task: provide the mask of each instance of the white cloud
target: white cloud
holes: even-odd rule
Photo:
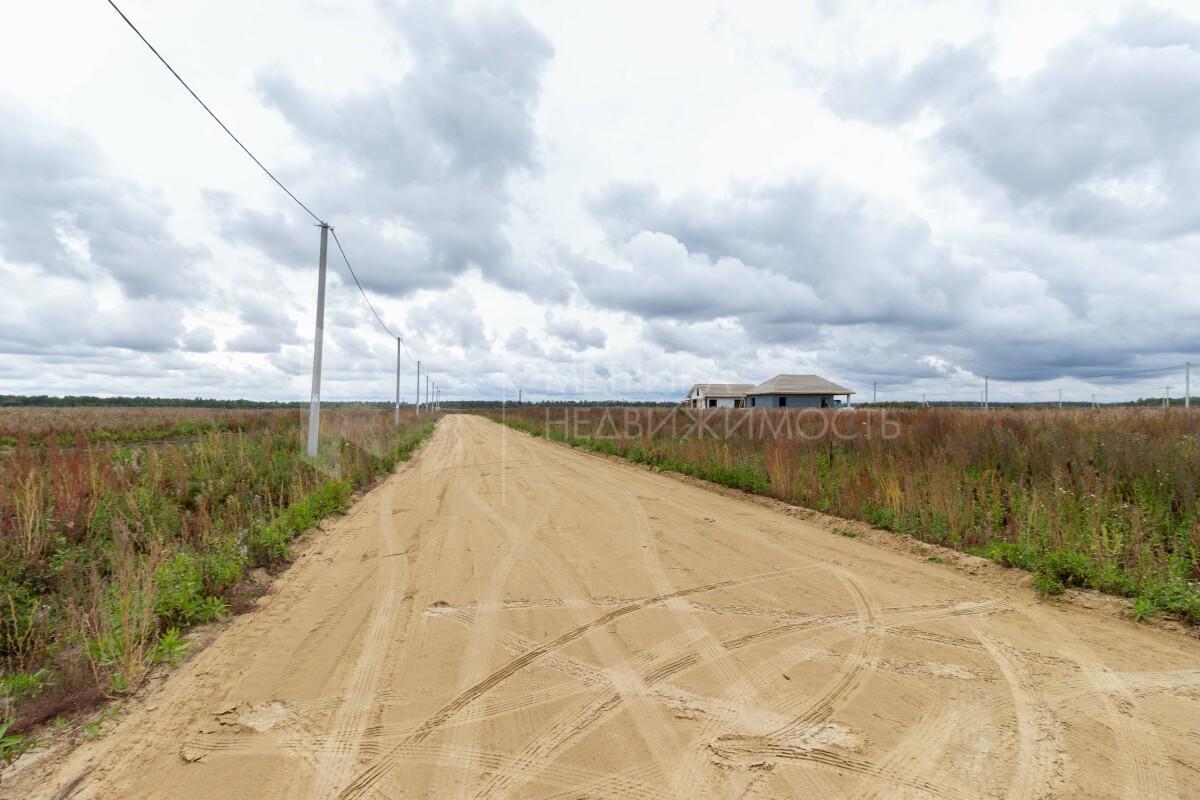
[[[216,0],[202,11],[150,4],[128,9],[208,101],[292,189],[332,222],[378,311],[449,391],[465,396],[510,394],[668,397],[696,380],[754,380],[781,371],[817,371],[850,386],[995,376],[1038,380],[1195,360],[1200,218],[1192,197],[1200,172],[1200,26],[1193,8],[1125,11],[1106,4],[1065,3],[1032,10],[988,3],[894,7],[855,3],[820,8],[679,1],[637,5],[352,1],[298,15],[283,0]],[[0,279],[0,376],[6,390],[303,398],[308,393],[318,231],[250,164],[105,8],[82,9],[77,32],[64,30],[50,5],[27,4],[9,16],[28,36],[0,52],[0,73],[14,76],[0,100]],[[366,308],[331,241],[325,351],[327,397],[390,397],[396,348]],[[68,37],[55,52],[38,40]]]

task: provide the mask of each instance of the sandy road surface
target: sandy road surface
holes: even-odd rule
[[[261,608],[242,617],[109,734],[53,765],[19,771],[3,791],[18,796],[109,798],[724,797],[902,798],[1053,797],[1167,798],[1200,796],[1200,642],[1075,608],[1038,603],[1032,594],[833,534],[758,505],[518,434],[476,417],[448,417],[421,454],[325,532],[279,583]]]

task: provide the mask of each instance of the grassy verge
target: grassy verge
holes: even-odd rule
[[[435,421],[407,413],[398,428],[387,411],[333,411],[322,416],[322,449],[316,461],[306,458],[302,418],[291,413],[269,417],[247,432],[212,431],[191,442],[143,450],[115,446],[61,447],[54,436],[33,446],[21,439],[0,473],[0,743],[0,763],[21,752],[23,729],[80,705],[134,691],[153,664],[176,661],[184,647],[182,632],[194,624],[218,619],[245,605],[252,595],[251,570],[275,568],[289,560],[291,540],[318,521],[345,508],[353,490],[396,468],[432,433]]]
[[[986,415],[950,410],[840,412],[834,431],[831,414],[788,415],[771,412],[716,412],[708,425],[698,425],[682,410],[574,410],[566,412],[526,409],[490,417],[527,433],[763,495],[985,557],[1034,573],[1035,588],[1049,596],[1075,586],[1133,598],[1135,617],[1166,613],[1200,625],[1200,444],[1192,418],[1182,413],[1124,410],[1089,412],[1010,411]]]

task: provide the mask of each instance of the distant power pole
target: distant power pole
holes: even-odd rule
[[[518,392],[518,405],[521,405],[522,401],[522,395],[523,389],[519,387]]]
[[[1164,409],[1169,407],[1169,400],[1170,386],[1164,387],[1163,405]]]
[[[873,382],[873,397],[872,402],[874,405],[877,401],[877,382]]]
[[[315,458],[318,452],[320,404],[323,334],[323,324],[325,297],[328,233],[331,226],[322,222],[320,228],[319,272],[314,347],[312,379],[307,445],[308,456]]]
[[[1060,388],[1058,391],[1059,396],[1058,403],[1058,409],[1062,409],[1063,405],[1063,401],[1062,396],[1064,391]]]
[[[989,388],[989,380],[988,376],[985,376],[984,393],[984,403],[983,403],[985,412],[989,410],[989,396],[988,392]]]
[[[1190,409],[1190,361],[1185,364],[1185,400],[1184,405],[1185,409]]]
[[[395,389],[395,405],[394,424],[399,427],[400,421],[400,378],[401,356],[401,351],[402,345],[401,340],[398,336],[396,339],[397,347],[396,372]]]
[[[421,414],[421,361],[417,359],[416,390],[414,403],[417,416]]]

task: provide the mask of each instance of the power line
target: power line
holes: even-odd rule
[[[364,300],[380,325],[389,336],[396,339],[401,339],[389,327],[384,321],[371,302],[368,297],[352,267],[336,233],[336,229],[330,228],[334,240],[343,259],[350,273]]]
[[[319,224],[325,224],[323,220],[306,205],[275,176],[238,138],[198,95],[147,39],[134,24],[116,4],[113,0],[107,0],[110,5],[176,79],[227,134],[254,162],[266,175]]]
[[[106,0],[113,9],[174,77],[221,128],[264,173],[298,205],[320,225],[328,224],[306,205],[263,164],[212,110],[149,41],[113,0]],[[334,229],[331,225],[329,229],[351,276],[372,313],[382,328],[390,337],[400,340],[404,351],[411,361],[415,361],[402,338],[395,334],[384,321],[370,300],[352,267]]]
[[[1079,376],[1066,376],[1069,378],[1087,381],[1104,378],[1108,378],[1121,377],[1129,375],[1137,375],[1171,371],[1182,369],[1186,366],[1184,363],[1165,367],[1139,370],[1132,370],[1101,375]]]

